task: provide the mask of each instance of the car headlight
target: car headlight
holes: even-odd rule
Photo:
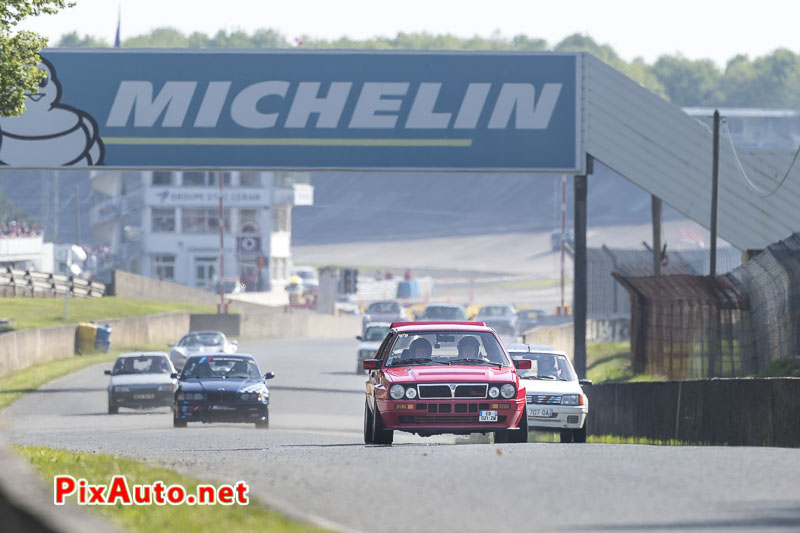
[[[492,398],[496,398],[500,395],[500,391],[497,386],[493,386],[489,388],[488,393],[489,397]]]
[[[125,386],[115,386],[114,388],[114,392],[129,392],[129,388]]]
[[[561,405],[582,405],[582,400],[581,395],[577,394],[568,394],[562,396]]]
[[[509,399],[516,395],[516,390],[513,384],[508,384],[508,383],[501,386],[500,392],[503,398]]]
[[[240,399],[246,401],[251,399],[251,395],[250,393],[241,393],[240,395]],[[254,397],[255,395],[254,393],[252,396]]]
[[[414,387],[410,387],[405,390],[405,394],[406,398],[411,399],[415,399],[417,395],[417,391]]]
[[[390,387],[390,394],[391,398],[395,400],[399,400],[403,398],[405,394],[405,388],[399,384],[395,384]]]
[[[167,391],[172,389],[172,385],[159,385],[157,390],[160,392],[163,391]]]

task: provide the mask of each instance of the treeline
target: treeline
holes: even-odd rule
[[[519,35],[509,39],[496,34],[488,38],[477,37],[461,38],[450,35],[434,35],[426,33],[400,33],[394,38],[376,38],[360,41],[343,38],[332,40],[321,40],[305,37],[290,40],[275,30],[265,29],[249,34],[239,31],[228,33],[222,30],[213,36],[197,32],[186,35],[173,28],[159,28],[148,34],[128,38],[121,43],[122,47],[181,48],[346,49],[401,50],[526,51],[589,52],[654,92],[680,106],[779,108],[800,109],[800,56],[787,49],[779,49],[766,56],[752,59],[745,55],[738,55],[729,60],[722,71],[712,60],[691,60],[679,55],[663,55],[651,65],[638,58],[631,62],[624,61],[610,46],[598,44],[589,35],[573,34],[551,47],[545,40]],[[75,32],[62,36],[57,47],[108,47],[108,43],[89,36],[80,36]]]

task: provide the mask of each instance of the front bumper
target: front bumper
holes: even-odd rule
[[[248,423],[263,420],[268,416],[268,403],[260,402],[242,401],[231,403],[211,403],[204,401],[187,401],[183,400],[174,402],[175,419],[190,422],[239,422]]]
[[[149,390],[131,390],[128,392],[108,392],[109,406],[114,407],[139,408],[150,408],[162,406],[171,406],[173,402],[174,392],[170,389],[165,391]]]
[[[584,405],[569,406],[561,405],[527,404],[528,420],[528,425],[530,429],[579,429],[583,426],[588,415],[588,406]],[[543,414],[543,411],[551,410],[552,414]]]
[[[378,409],[386,429],[393,429],[410,432],[439,433],[483,433],[516,427],[524,411],[525,399],[512,398],[496,400],[487,399],[475,400],[391,400],[377,399]],[[497,411],[497,422],[481,422],[478,415],[482,411]]]

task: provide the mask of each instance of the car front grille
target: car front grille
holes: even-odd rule
[[[562,397],[561,395],[538,395],[527,395],[527,403],[530,404],[559,405],[560,405]]]
[[[578,423],[578,418],[580,418],[576,415],[568,415],[567,418],[567,423]]]
[[[420,384],[418,387],[420,399],[438,399],[461,398],[486,398],[487,394],[488,384]]]
[[[428,415],[401,415],[399,418],[399,424],[416,425],[428,425],[432,426],[447,425],[476,425],[480,424],[478,415],[438,415],[434,416]],[[504,414],[498,417],[498,423],[505,423],[507,418]]]
[[[236,394],[231,392],[225,392],[221,393],[217,392],[211,392],[207,395],[209,403],[230,403],[236,401]]]

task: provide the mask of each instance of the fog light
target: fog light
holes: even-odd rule
[[[489,389],[488,393],[489,397],[494,399],[498,397],[500,393],[500,391],[497,387],[493,386]]]
[[[411,399],[415,399],[417,395],[417,391],[414,387],[410,387],[406,389],[405,394],[406,398]]]

